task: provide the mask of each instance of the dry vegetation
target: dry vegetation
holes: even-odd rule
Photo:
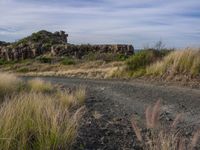
[[[70,148],[76,137],[77,128],[81,117],[84,110],[82,106],[85,98],[85,91],[83,87],[70,94],[68,91],[61,91],[60,89],[56,89],[49,83],[44,82],[40,79],[33,79],[27,83],[20,84],[23,82],[16,77],[15,75],[5,74],[0,74],[0,84],[1,88],[0,90],[1,94],[4,94],[4,100],[1,104],[0,111],[0,149],[4,150],[19,149],[70,149]],[[25,87],[18,90],[18,94],[12,92],[20,85]],[[2,93],[2,89],[4,90]]]
[[[19,90],[21,88],[22,84],[21,80],[17,78],[17,77],[12,74],[2,73],[0,73],[0,96],[2,97],[8,94],[10,94],[14,92],[18,92],[16,91]]]
[[[38,92],[46,92],[54,90],[53,89],[53,87],[51,83],[50,82],[46,82],[42,80],[39,78],[34,78],[36,79],[29,80],[27,84],[29,88],[33,91]]]
[[[144,77],[148,79],[152,79],[170,81],[179,81],[188,82],[193,81],[197,83],[200,83],[200,50],[198,49],[193,49],[190,48],[182,50],[161,52],[153,50],[142,51],[138,53],[126,60],[125,65],[123,65],[113,72],[112,77],[115,78],[129,78]]]
[[[187,75],[191,77],[194,77],[199,75],[200,73],[200,50],[188,49],[187,50],[177,51],[175,51],[171,53],[162,60],[155,63],[147,67],[147,74],[150,75],[156,75],[161,76],[165,75],[172,76],[183,74],[183,75]]]
[[[50,64],[46,63],[40,63],[35,61],[27,60],[27,61],[19,63],[13,64],[4,65],[0,67],[0,70],[5,71],[13,71],[19,75],[34,76],[61,76],[72,77],[91,78],[106,78],[110,77],[117,68],[123,64],[125,63],[120,61],[116,62],[106,62],[101,60],[91,61],[85,61],[78,63],[70,65],[65,65],[57,63]]]
[[[145,150],[193,150],[197,149],[197,147],[200,137],[200,129],[196,132],[194,132],[192,137],[190,138],[183,136],[183,132],[179,129],[177,128],[183,117],[183,115],[182,114],[178,114],[171,125],[167,126],[165,125],[161,125],[160,121],[159,123],[160,111],[161,107],[160,106],[160,101],[157,101],[155,105],[152,108],[151,106],[147,107],[146,112],[146,127],[147,128],[142,131],[137,124],[137,122],[133,116],[132,121],[132,126],[135,132],[137,138],[140,143],[142,148]]]
[[[181,81],[186,82],[190,81],[199,83],[200,75],[200,50],[196,49],[188,48],[189,49],[173,50],[160,50],[160,51],[153,49],[143,50],[128,58],[120,59],[118,60],[110,58],[115,56],[109,56],[110,60],[106,62],[105,56],[101,57],[96,60],[94,56],[91,56],[92,58],[84,60],[74,60],[73,59],[74,63],[68,63],[70,59],[65,57],[65,63],[61,62],[56,62],[54,63],[51,59],[51,62],[43,63],[37,60],[26,60],[16,63],[9,63],[1,66],[0,70],[7,71],[12,71],[16,72],[20,75],[35,76],[63,76],[70,77],[93,78],[133,78],[144,77],[150,79],[169,81]]]

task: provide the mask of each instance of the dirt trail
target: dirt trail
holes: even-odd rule
[[[87,98],[86,103],[87,111],[81,123],[79,134],[77,141],[74,145],[74,149],[94,150],[97,149],[138,149],[135,144],[134,135],[130,125],[130,119],[133,114],[137,116],[141,121],[144,117],[144,111],[147,105],[151,104],[160,99],[163,105],[162,109],[166,113],[163,113],[165,119],[169,120],[173,120],[176,113],[184,112],[185,116],[185,126],[191,126],[199,123],[200,119],[200,89],[190,89],[178,87],[166,86],[162,86],[146,84],[130,81],[119,81],[80,79],[72,78],[45,77],[42,79],[50,81],[53,83],[60,83],[67,87],[85,86],[87,90]]]

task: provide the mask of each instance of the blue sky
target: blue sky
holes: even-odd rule
[[[156,41],[161,40],[169,47],[184,47],[191,46],[200,47],[200,0],[0,0],[0,40],[7,41],[14,41],[39,30],[44,29],[51,31],[64,30],[69,34],[69,42],[77,44],[88,43],[94,44],[115,43],[133,44],[137,48],[141,48],[148,45],[150,46],[154,45]]]

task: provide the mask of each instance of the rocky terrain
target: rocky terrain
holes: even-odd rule
[[[0,42],[0,58],[6,60],[6,61],[15,60],[22,60],[32,58],[46,54],[48,54],[52,56],[67,56],[81,59],[84,55],[88,55],[90,53],[108,53],[121,54],[127,56],[131,55],[134,53],[134,49],[132,45],[83,45],[79,45],[69,44],[67,39],[68,35],[63,31],[53,33],[43,30],[42,30],[18,41],[13,43],[10,43]]]

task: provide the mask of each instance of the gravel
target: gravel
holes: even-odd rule
[[[144,118],[144,112],[146,107],[151,104],[160,99],[162,103],[162,111],[161,118],[163,118],[167,121],[172,121],[177,113],[184,113],[185,122],[183,126],[186,128],[199,124],[200,118],[200,90],[180,87],[149,84],[132,81],[103,80],[82,79],[74,78],[45,77],[41,77],[45,80],[51,81],[52,83],[61,84],[65,86],[63,87],[69,88],[81,86],[85,86],[87,91],[86,108],[86,112],[81,122],[77,140],[74,144],[73,149],[80,150],[78,149],[91,150],[130,150],[134,149],[139,150],[136,139],[130,124],[131,116],[134,115],[142,122]]]

